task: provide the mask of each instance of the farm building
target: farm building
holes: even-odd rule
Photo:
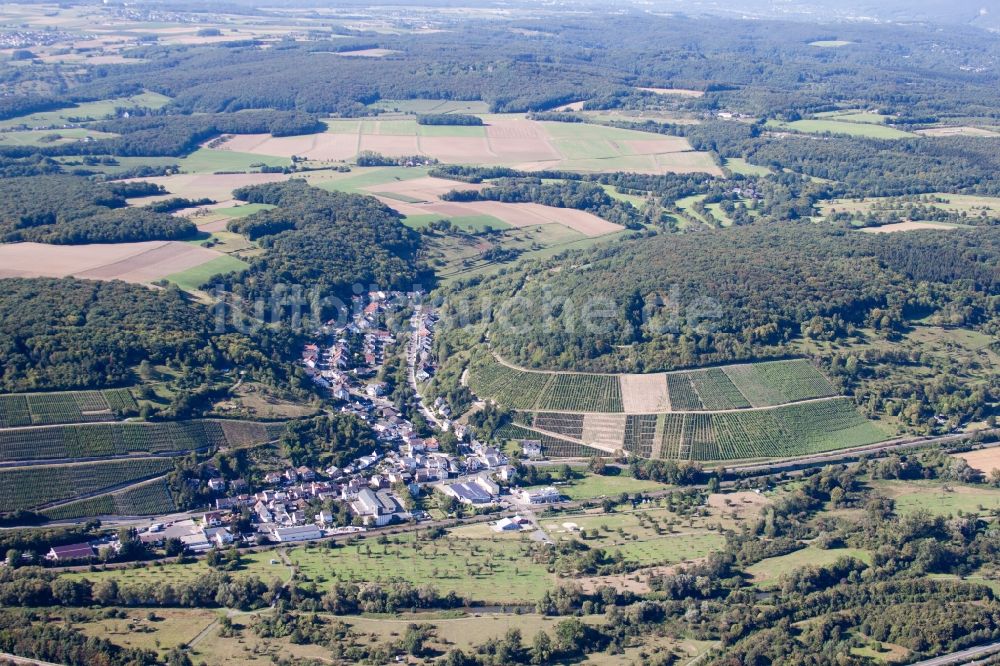
[[[92,558],[96,555],[93,547],[88,543],[79,543],[52,547],[46,556],[46,559],[53,561],[75,560]]]
[[[316,540],[322,537],[322,533],[316,525],[301,525],[303,526],[285,527],[277,527],[273,530],[272,534],[275,540],[282,543],[290,542]]]
[[[484,475],[479,475],[473,481],[450,484],[440,488],[443,493],[456,499],[461,503],[473,505],[493,503],[499,493],[499,486],[493,481]]]

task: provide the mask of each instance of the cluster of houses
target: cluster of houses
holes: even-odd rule
[[[63,42],[70,42],[78,40],[85,40],[96,39],[95,35],[82,35],[61,31],[45,31],[18,29],[0,33],[0,49],[16,49],[37,46],[45,46]]]
[[[353,414],[370,425],[380,444],[375,452],[358,457],[342,467],[332,466],[321,469],[299,466],[268,472],[254,490],[242,479],[227,481],[217,475],[205,482],[216,494],[214,509],[197,518],[152,525],[139,536],[149,546],[161,546],[171,539],[179,539],[189,551],[197,553],[238,543],[300,542],[430,517],[423,511],[409,510],[423,494],[439,492],[467,506],[482,507],[509,501],[529,506],[561,501],[556,488],[517,490],[506,496],[504,488],[516,486],[516,469],[502,451],[476,440],[465,426],[447,420],[447,405],[435,404],[434,408],[443,418],[437,423],[455,434],[459,450],[443,450],[438,437],[421,435],[404,415],[368,381],[381,367],[386,346],[395,338],[381,326],[385,313],[413,295],[396,292],[372,292],[355,304],[353,319],[343,326],[325,327],[332,343],[305,345],[301,362],[317,383],[327,383],[342,412]],[[411,323],[415,344],[409,359],[422,374],[433,373],[432,337],[437,315],[419,306]],[[92,558],[82,545],[79,550],[53,551],[50,560]],[[521,445],[524,458],[541,457],[541,442],[526,439]],[[360,340],[359,354],[350,346]],[[247,514],[252,527],[247,534]]]
[[[426,307],[421,307],[417,312],[413,320],[414,350],[414,369],[415,377],[418,382],[425,382],[434,374],[436,367],[434,357],[432,353],[433,333],[439,317],[433,309]],[[436,403],[435,407],[440,411],[441,403]],[[450,415],[442,412],[443,417]]]

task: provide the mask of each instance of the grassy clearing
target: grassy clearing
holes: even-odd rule
[[[643,566],[667,565],[699,559],[723,547],[725,540],[722,534],[705,530],[705,519],[684,519],[657,504],[645,504],[636,509],[619,509],[612,513],[598,513],[594,512],[543,517],[540,522],[544,530],[554,539],[578,539],[593,548],[601,548],[609,552],[618,552],[627,559]]]
[[[751,575],[754,584],[766,587],[775,585],[782,574],[806,566],[823,566],[831,564],[842,557],[853,557],[870,563],[871,555],[866,551],[850,548],[830,549],[826,550],[813,547],[808,547],[782,556],[766,559],[747,568],[747,573]]]
[[[751,164],[742,158],[727,158],[724,164],[725,168],[736,174],[751,176],[765,176],[771,173],[770,169],[766,167]]]
[[[188,643],[207,627],[218,619],[220,614],[215,611],[198,609],[157,609],[155,612],[156,620],[148,620],[148,610],[128,610],[126,618],[103,619],[92,622],[74,625],[87,636],[105,638],[119,645],[140,649],[157,650],[162,658],[173,647]]]
[[[304,577],[323,588],[338,582],[386,582],[393,579],[401,579],[416,585],[431,585],[443,593],[453,591],[460,596],[475,600],[501,603],[537,600],[555,581],[543,565],[534,562],[527,556],[531,546],[527,539],[467,540],[450,536],[433,542],[417,542],[413,535],[397,537],[385,545],[367,541],[334,549],[301,547],[290,551],[289,556]]]
[[[216,276],[245,269],[248,265],[244,260],[228,255],[223,255],[199,266],[168,276],[166,280],[177,285],[182,289],[189,292],[199,290],[201,286]]]
[[[813,119],[807,119],[790,122],[768,121],[767,126],[774,129],[785,130],[813,134],[821,134],[825,133],[838,134],[869,138],[893,139],[910,138],[919,136],[886,126],[859,122],[844,122],[837,120]]]
[[[972,486],[931,481],[880,481],[871,482],[872,487],[895,501],[897,513],[908,513],[923,510],[940,515],[956,515],[960,512],[965,513],[979,513],[1000,509],[1000,489],[984,486]]]
[[[83,128],[68,128],[55,130],[34,130],[15,132],[0,132],[0,145],[17,146],[50,146],[76,142],[90,136],[95,139],[113,137],[114,134],[90,130]]]
[[[36,113],[0,121],[0,128],[6,128],[23,126],[34,127],[48,127],[69,124],[82,121],[103,119],[114,114],[116,109],[122,107],[137,107],[160,108],[171,102],[171,98],[155,93],[144,93],[134,96],[84,103],[72,107],[49,111]]]
[[[560,493],[573,500],[578,500],[605,497],[616,497],[623,493],[633,494],[658,491],[667,489],[671,486],[653,481],[636,479],[625,474],[614,476],[605,476],[587,473],[584,477],[558,485]]]
[[[617,200],[630,203],[637,208],[642,208],[645,204],[647,200],[646,197],[640,195],[630,194],[620,192],[617,188],[611,185],[605,184],[602,187],[608,195]]]
[[[225,208],[215,209],[213,212],[228,218],[242,218],[261,211],[275,208],[275,206],[268,204],[242,204],[229,208]]]
[[[569,250],[589,248],[601,243],[612,242],[626,232],[589,237],[558,224],[546,224],[504,230],[491,241],[506,249],[516,250],[521,258],[545,258]],[[439,278],[445,283],[455,279],[463,279],[475,276],[492,274],[511,264],[487,261],[482,258],[483,245],[480,239],[449,236],[449,237],[429,239],[430,260]]]

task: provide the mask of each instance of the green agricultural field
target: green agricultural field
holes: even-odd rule
[[[775,585],[782,574],[807,566],[823,566],[831,564],[843,557],[852,557],[867,563],[871,563],[871,554],[863,550],[850,548],[822,549],[811,546],[779,557],[769,558],[748,567],[747,571],[752,577],[755,585],[767,587]]]
[[[854,122],[876,124],[885,124],[888,117],[880,114],[863,111],[834,111],[815,114],[815,117],[821,119],[828,119],[847,122]]]
[[[533,562],[529,555],[531,544],[527,537],[517,540],[499,538],[495,541],[471,540],[448,537],[430,542],[416,542],[412,535],[394,537],[387,545],[368,540],[334,549],[301,547],[290,551],[289,556],[305,580],[316,583],[321,589],[337,582],[387,582],[394,579],[401,579],[415,585],[431,585],[442,593],[454,592],[459,596],[479,601],[500,603],[537,600],[555,581],[544,565]]]
[[[607,497],[617,497],[623,493],[629,494],[654,492],[669,489],[668,485],[653,481],[636,479],[624,473],[617,476],[606,476],[593,474],[588,472],[582,477],[568,482],[556,484],[560,493],[571,500],[580,500]]]
[[[183,158],[172,158],[171,162],[179,165],[183,172],[192,173],[246,172],[258,170],[261,165],[276,167],[284,167],[291,166],[291,160],[287,158],[231,151],[202,148]]]
[[[843,122],[836,120],[814,119],[806,119],[790,122],[768,121],[767,126],[775,129],[792,131],[813,134],[820,134],[824,133],[841,134],[860,137],[890,139],[912,138],[916,135],[886,126],[867,123],[853,122]]]
[[[480,126],[470,125],[466,126],[460,125],[417,125],[416,132],[418,136],[431,137],[486,137],[486,130],[485,126]]]
[[[177,285],[182,289],[189,292],[200,290],[202,286],[216,276],[243,270],[248,266],[247,262],[229,255],[222,255],[217,258],[203,264],[166,277],[166,280]]]

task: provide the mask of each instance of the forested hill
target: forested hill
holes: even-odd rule
[[[233,196],[248,202],[278,206],[229,223],[229,229],[258,241],[267,251],[254,260],[246,271],[228,277],[224,282],[235,295],[250,300],[274,298],[283,288],[301,287],[303,291],[323,297],[336,297],[347,303],[355,293],[353,287],[409,290],[417,286],[432,287],[433,275],[418,257],[421,245],[419,235],[401,223],[399,214],[370,196],[328,191],[313,187],[300,179],[237,189]],[[332,314],[328,303],[322,315]]]
[[[154,365],[167,363],[185,376],[191,369],[189,382],[205,381],[209,370],[237,366],[251,376],[284,376],[287,371],[284,365],[271,361],[295,348],[285,332],[266,329],[250,335],[215,331],[210,310],[189,300],[176,288],[153,290],[141,285],[71,279],[27,279],[13,278],[0,281],[0,392],[103,387],[136,383],[136,367],[144,360]]]
[[[547,264],[533,274],[499,276],[479,287],[452,295],[453,299],[520,296],[518,308],[497,307],[498,318],[490,328],[492,345],[506,358],[524,365],[605,371],[666,369],[784,354],[788,342],[802,335],[822,339],[836,339],[859,327],[872,327],[888,334],[904,328],[906,319],[917,313],[937,315],[950,324],[978,328],[996,334],[1000,327],[995,295],[1000,284],[1000,228],[908,234],[871,235],[805,223],[780,223],[672,236],[653,236],[577,255],[560,268]],[[582,317],[587,307],[611,312],[588,327]]]
[[[33,241],[60,244],[102,243],[176,239],[191,236],[197,231],[195,225],[188,220],[146,208],[127,208],[126,198],[162,194],[162,188],[149,183],[99,183],[86,178],[70,176],[41,176],[16,178],[0,178],[0,242]]]

